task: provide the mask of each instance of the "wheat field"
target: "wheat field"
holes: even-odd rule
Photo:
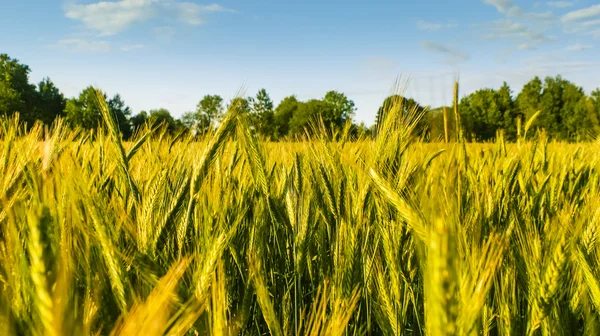
[[[400,114],[401,109],[391,109],[376,140],[349,141],[345,131],[334,135],[323,130],[306,142],[266,143],[253,137],[243,115],[231,109],[216,130],[200,139],[185,135],[171,135],[154,126],[139,131],[133,142],[122,142],[113,117],[102,103],[105,127],[94,135],[78,130],[71,130],[59,121],[49,130],[38,125],[26,131],[16,118],[2,120],[0,130],[0,334],[5,335],[522,335],[600,335],[600,251],[597,240],[600,221],[600,143],[563,144],[551,142],[540,132],[512,145],[500,139],[490,144],[426,144],[411,136],[415,121]]]

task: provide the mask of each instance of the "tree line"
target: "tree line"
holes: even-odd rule
[[[502,130],[506,139],[514,141],[518,132],[517,128],[519,123],[529,121],[539,110],[540,112],[531,125],[532,129],[543,129],[549,137],[557,140],[570,141],[580,141],[594,139],[600,132],[600,89],[593,90],[588,97],[582,88],[560,76],[547,77],[542,81],[539,77],[535,77],[526,84],[514,98],[510,88],[506,82],[498,90],[488,89],[479,90],[461,99],[459,106],[461,125],[466,136],[472,140],[483,141],[492,140],[495,136],[497,131]]]
[[[481,89],[460,99],[457,107],[458,115],[452,116],[454,108],[450,107],[426,108],[413,99],[394,94],[385,99],[378,111],[372,127],[354,123],[353,118],[356,110],[354,102],[343,93],[329,90],[321,99],[299,100],[293,95],[285,98],[276,106],[265,89],[261,89],[253,96],[235,98],[227,102],[218,95],[205,95],[199,102],[194,110],[175,119],[167,109],[162,108],[140,112],[134,115],[119,94],[109,97],[105,96],[110,111],[115,115],[124,138],[128,140],[137,128],[148,123],[162,123],[171,132],[190,131],[196,133],[204,133],[217,125],[227,109],[233,106],[246,113],[251,129],[261,136],[274,140],[304,135],[317,122],[331,130],[340,130],[348,126],[352,135],[359,138],[375,136],[387,112],[392,108],[401,108],[408,119],[414,117],[417,124],[414,131],[426,141],[440,141],[446,137],[457,139],[457,130],[469,141],[489,141],[495,139],[498,132],[502,132],[507,140],[516,140],[520,122],[528,120],[538,111],[542,111],[531,125],[532,129],[543,129],[549,137],[559,140],[573,141],[590,140],[600,133],[600,89],[596,89],[588,97],[581,87],[558,76],[542,79],[535,77],[515,96],[506,82],[498,89]],[[101,123],[102,118],[93,87],[87,87],[76,97],[67,99],[48,77],[36,85],[29,82],[30,68],[5,54],[0,54],[0,117],[19,112],[21,119],[30,125],[37,121],[50,125],[57,117],[62,117],[71,126],[86,129],[96,129]],[[444,109],[448,110],[444,119]],[[460,127],[455,127],[458,120]]]

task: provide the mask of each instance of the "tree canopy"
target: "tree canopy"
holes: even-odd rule
[[[531,132],[542,130],[553,139],[567,141],[577,141],[593,139],[600,134],[600,88],[587,94],[582,88],[560,76],[543,78],[535,77],[527,83],[515,94],[506,82],[500,88],[482,88],[461,98],[458,106],[459,118],[455,118],[453,108],[447,107],[444,121],[443,107],[433,108],[426,107],[410,97],[395,95],[386,97],[377,111],[373,126],[353,123],[356,107],[354,102],[341,91],[330,90],[320,99],[299,100],[295,95],[286,96],[276,105],[265,88],[260,89],[254,96],[234,98],[226,104],[221,96],[214,94],[205,94],[200,100],[193,111],[185,113],[177,120],[167,109],[161,108],[134,114],[119,93],[109,98],[103,94],[111,113],[116,117],[122,135],[126,140],[139,128],[146,123],[165,123],[168,131],[186,129],[197,134],[202,134],[217,126],[226,110],[235,107],[246,115],[251,128],[257,135],[274,140],[293,139],[311,132],[322,124],[328,130],[340,130],[351,121],[350,133],[358,138],[368,135],[377,136],[377,131],[392,109],[400,109],[393,113],[406,121],[416,121],[415,134],[425,140],[438,141],[445,137],[445,123],[449,138],[457,139],[456,131],[460,128],[465,139],[472,141],[491,141],[501,131],[506,140],[513,141],[517,139],[519,120],[523,123],[540,113],[530,126]],[[0,116],[8,116],[17,112],[30,127],[36,121],[48,125],[52,124],[57,117],[63,117],[70,126],[93,130],[102,124],[102,119],[94,89],[90,86],[81,91],[77,97],[67,99],[51,79],[45,78],[35,85],[29,81],[30,68],[5,54],[0,54]],[[460,122],[460,127],[456,127],[455,120]]]
[[[68,99],[65,110],[65,117],[68,123],[72,126],[81,127],[85,129],[92,129],[97,128],[102,118],[100,108],[97,103],[96,93],[94,87],[90,86],[81,92],[77,98]]]
[[[57,116],[62,116],[66,106],[66,100],[64,96],[49,78],[44,78],[38,85],[38,104],[36,104],[36,110],[35,115],[45,124],[51,124]]]
[[[559,76],[546,78],[542,81],[538,76],[534,78],[524,86],[519,94],[513,99],[512,93],[506,82],[499,90],[489,89],[479,90],[461,99],[459,107],[463,130],[466,136],[472,140],[485,141],[493,139],[497,131],[503,129],[506,139],[513,140],[516,136],[516,120],[520,117],[524,121],[529,119],[540,110],[540,115],[533,121],[532,130],[544,129],[548,136],[558,140],[574,141],[591,139],[599,132],[599,116],[594,97],[596,91],[592,92],[591,96],[587,97],[583,89]]]
[[[102,123],[102,117],[100,107],[97,100],[95,88],[90,86],[81,92],[78,98],[73,98],[68,100],[64,111],[65,117],[68,123],[74,127],[80,127],[86,129],[95,129]],[[113,97],[107,101],[107,105],[111,113],[116,117],[119,128],[124,138],[129,138],[132,133],[131,121],[130,120],[131,112],[130,108],[126,106],[118,93]],[[106,94],[104,94],[104,99],[107,100]]]
[[[377,134],[379,129],[384,122],[387,116],[393,109],[397,109],[398,114],[408,122],[417,122],[415,129],[418,135],[422,135],[426,129],[426,119],[427,109],[422,106],[416,101],[414,99],[405,97],[400,95],[392,95],[387,97],[377,111],[374,128],[374,134]]]
[[[57,116],[60,116],[65,108],[65,100],[63,95],[49,78],[43,79],[37,86],[29,82],[29,78],[30,68],[5,54],[0,54],[0,116],[6,116],[18,112],[23,120],[30,124],[38,120],[46,124],[52,123]]]
[[[274,104],[265,88],[259,90],[254,98],[250,100],[250,121],[252,128],[262,136],[271,137],[276,137],[276,127],[274,121]]]
[[[148,119],[155,124],[162,124],[166,125],[168,131],[173,131],[177,130],[182,127],[182,123],[178,120],[174,118],[168,110],[164,108],[150,110]]]

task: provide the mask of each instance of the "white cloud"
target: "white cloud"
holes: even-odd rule
[[[600,26],[600,19],[596,20],[594,20],[586,21],[581,23],[581,26],[584,27]]]
[[[497,20],[491,23],[491,32],[487,33],[483,38],[492,39],[504,38],[516,40],[519,44],[519,49],[523,50],[532,49],[537,46],[553,40],[553,38],[545,34],[544,32],[533,29],[522,24],[509,19]]]
[[[431,31],[439,30],[443,28],[456,28],[458,25],[455,23],[447,23],[447,24],[436,22],[430,22],[422,20],[418,20],[417,23],[417,28],[418,30]]]
[[[581,51],[592,48],[594,46],[587,44],[576,43],[576,44],[571,45],[566,48],[565,49],[565,50],[570,51]]]
[[[535,49],[535,46],[533,44],[529,43],[523,43],[518,46],[519,51],[520,50],[530,50]]]
[[[96,31],[103,36],[114,35],[126,29],[133,24],[145,21],[152,17],[155,13],[152,0],[122,0],[115,2],[99,2],[86,5],[76,4],[72,4],[67,7],[65,14],[67,18],[80,21],[88,28]]]
[[[488,31],[484,33],[484,39],[490,39],[505,38],[515,40],[516,46],[521,50],[529,50],[534,48],[553,39],[544,33],[557,24],[558,21],[551,11],[539,12],[532,12],[524,11],[521,7],[514,5],[513,0],[484,0],[484,3],[494,6],[500,13],[504,14],[505,19],[497,20],[487,23]],[[540,7],[542,3],[536,3],[536,7]]]
[[[528,12],[524,11],[521,7],[514,5],[513,0],[484,0],[484,3],[494,6],[501,13],[508,17],[513,18],[518,18],[526,20],[542,21],[543,22],[553,21],[555,18],[551,11],[541,12]],[[536,2],[534,6],[536,8],[540,7],[542,4]]]
[[[425,41],[421,41],[421,47],[426,50],[442,54],[448,57],[448,62],[453,63],[459,63],[467,61],[470,57],[468,53],[463,51],[458,50],[433,41],[427,40],[423,40]]]
[[[178,11],[179,19],[183,22],[190,25],[199,25],[204,23],[204,14],[212,12],[234,12],[233,10],[229,9],[217,4],[206,5],[204,6],[189,2],[184,2],[180,3],[176,3],[176,7]]]
[[[97,32],[102,36],[108,36],[117,34],[136,24],[148,21],[160,14],[161,17],[177,17],[181,22],[191,25],[201,25],[204,21],[204,17],[207,13],[222,12],[235,12],[218,4],[200,5],[190,2],[180,2],[176,0],[120,0],[118,1],[102,1],[84,5],[75,3],[66,6],[65,11],[65,17],[82,22],[89,29]]]
[[[562,23],[564,24],[565,32],[595,37],[599,37],[599,33],[600,29],[596,29],[600,26],[600,5],[596,5],[590,7],[570,12],[564,15],[561,19]]]
[[[519,23],[508,20],[497,20],[492,22],[492,28],[494,32],[487,35],[488,38],[507,37],[518,36],[527,30],[524,26]]]
[[[595,5],[590,7],[589,7],[569,12],[562,17],[562,21],[565,23],[569,23],[585,21],[599,17],[600,17],[600,5]]]
[[[209,12],[227,12],[236,13],[236,11],[228,8],[226,8],[218,4],[209,4],[211,5],[201,6],[200,6],[202,11]]]
[[[503,13],[506,12],[509,8],[513,6],[512,1],[510,0],[484,0],[485,3],[496,7],[498,11]]]
[[[560,9],[567,8],[574,6],[574,2],[570,1],[551,1],[547,3],[547,6]]]
[[[63,39],[58,41],[57,44],[58,46],[66,48],[72,51],[81,52],[107,52],[111,50],[109,42],[105,41],[91,41],[83,39],[77,38],[71,38],[69,39]]]
[[[517,6],[513,6],[509,8],[507,12],[506,12],[508,16],[514,16],[512,17],[520,16],[524,13],[523,9]]]
[[[127,51],[125,52],[132,51],[133,51],[145,48],[145,45],[143,44],[129,44],[125,45],[122,45],[120,49],[122,50],[120,51]]]
[[[484,0],[484,3],[494,6],[501,13],[511,16],[520,16],[523,12],[522,8],[518,6],[514,5],[512,0]]]
[[[554,15],[553,15],[551,11],[548,11],[544,12],[527,12],[523,13],[523,18],[527,20],[531,20],[539,22],[552,22],[556,19]]]

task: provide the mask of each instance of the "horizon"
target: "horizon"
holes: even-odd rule
[[[321,3],[313,0],[297,4],[282,4],[274,1],[256,2],[226,1],[215,2],[163,0],[77,1],[46,2],[37,0],[28,2],[11,2],[2,6],[7,19],[0,22],[1,30],[12,33],[0,36],[4,52],[29,66],[33,83],[49,76],[67,97],[77,96],[86,86],[95,85],[111,95],[119,93],[135,115],[142,110],[166,108],[176,117],[193,110],[204,94],[219,94],[228,101],[242,88],[244,95],[253,95],[261,88],[265,88],[276,104],[286,96],[295,95],[302,100],[322,98],[327,91],[334,90],[344,93],[356,103],[356,122],[373,123],[377,109],[389,94],[397,77],[411,78],[405,95],[433,108],[449,104],[452,99],[452,82],[456,74],[460,75],[461,97],[482,88],[498,88],[506,81],[516,94],[531,78],[561,75],[589,92],[599,87],[600,63],[592,58],[599,50],[597,43],[600,38],[600,5],[590,1],[532,1],[486,0],[470,1],[463,7],[439,1],[404,4],[382,1],[375,5],[356,1]]]

